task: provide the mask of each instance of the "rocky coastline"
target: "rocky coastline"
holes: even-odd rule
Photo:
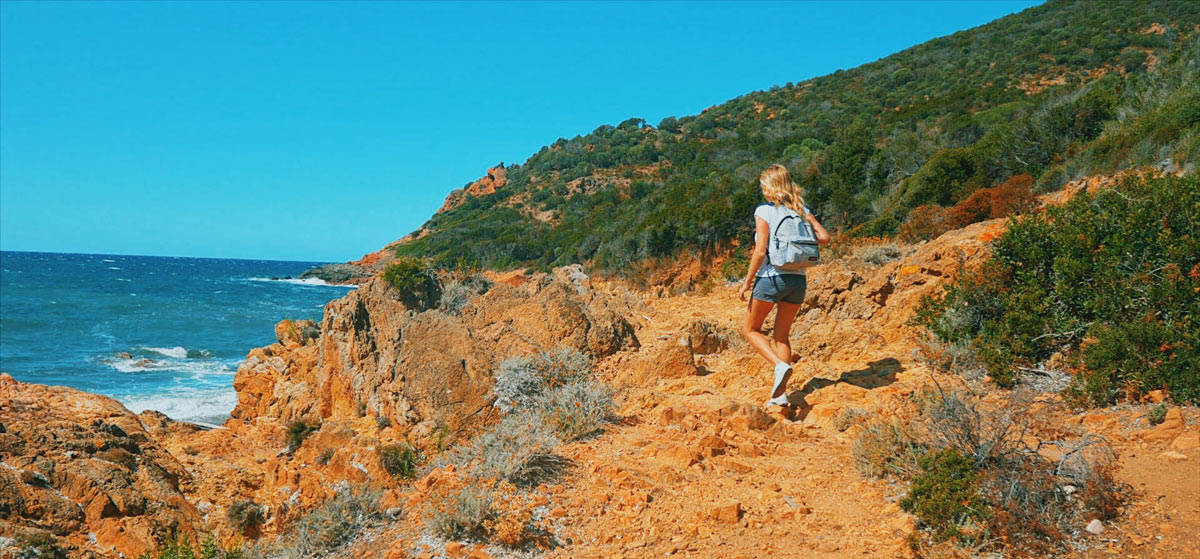
[[[430,540],[421,524],[438,493],[465,483],[453,465],[438,467],[435,459],[455,444],[469,442],[501,419],[493,393],[497,365],[505,359],[563,347],[591,356],[599,379],[618,390],[621,422],[607,435],[565,446],[561,453],[574,466],[563,480],[537,487],[521,505],[556,539],[544,552],[550,557],[655,556],[701,552],[694,542],[726,542],[702,556],[729,557],[781,537],[803,542],[795,549],[769,549],[774,556],[906,556],[914,519],[887,498],[887,483],[861,479],[854,471],[850,448],[863,423],[846,423],[847,413],[889,418],[931,383],[956,382],[919,362],[920,336],[910,320],[920,300],[957,274],[980,263],[1005,223],[995,219],[948,233],[930,242],[891,248],[884,258],[851,254],[813,269],[808,296],[793,331],[794,349],[810,367],[798,387],[796,407],[767,412],[761,407],[759,364],[737,335],[741,308],[723,287],[710,294],[671,295],[664,290],[634,291],[622,284],[589,277],[577,266],[548,273],[492,273],[447,291],[461,300],[407,303],[379,277],[368,277],[344,297],[327,304],[322,322],[284,321],[276,325],[276,343],[252,350],[235,375],[238,406],[220,428],[204,429],[151,412],[133,414],[112,399],[67,388],[33,385],[0,375],[0,533],[0,547],[45,540],[70,557],[134,557],[152,551],[173,535],[213,536],[224,545],[247,545],[279,535],[349,488],[374,488],[380,509],[392,515],[372,536],[343,543],[342,552],[368,557],[487,557],[507,554],[502,547]],[[1138,427],[1139,414],[1105,411],[1074,413],[1058,406],[1058,421],[1103,434],[1132,456],[1129,468],[1163,468],[1178,480],[1194,475],[1200,438],[1195,409],[1177,410],[1159,427]],[[395,476],[380,449],[408,445],[431,459],[415,480]],[[1167,523],[1156,507],[1131,511],[1129,528]],[[1196,543],[1190,536],[1163,539],[1162,549],[1185,550]],[[1184,512],[1169,522],[1200,522],[1200,516]],[[633,539],[615,537],[626,529]]]

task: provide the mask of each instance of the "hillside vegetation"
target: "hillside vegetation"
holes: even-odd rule
[[[507,184],[492,193],[466,197],[431,218],[411,240],[396,247],[398,254],[430,258],[438,267],[543,268],[584,261],[596,269],[620,273],[642,262],[687,251],[710,254],[749,234],[751,209],[759,202],[757,175],[769,163],[784,163],[807,192],[809,205],[832,226],[861,235],[891,235],[903,230],[915,217],[964,202],[974,193],[1024,175],[1035,192],[1048,192],[1082,176],[1150,165],[1190,174],[1200,151],[1200,4],[1193,2],[1050,2],[980,27],[939,38],[854,69],[744,95],[693,116],[664,118],[656,127],[637,117],[544,147],[524,163],[507,167]]]

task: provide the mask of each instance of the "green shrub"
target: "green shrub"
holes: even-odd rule
[[[242,559],[244,555],[240,547],[222,548],[213,536],[209,536],[202,544],[176,534],[169,537],[157,550],[143,554],[139,559]]]
[[[226,514],[226,518],[230,526],[243,535],[249,535],[257,533],[261,525],[265,523],[265,511],[263,507],[249,500],[243,500],[236,502],[228,507]]]
[[[1166,414],[1168,410],[1168,406],[1164,401],[1150,408],[1145,415],[1148,423],[1153,426],[1159,425],[1165,421]]]
[[[432,308],[438,301],[441,295],[440,284],[432,271],[424,260],[419,258],[400,255],[384,269],[382,276],[384,280],[396,293],[399,298],[408,306],[420,309]]]
[[[13,538],[12,545],[16,548],[15,559],[68,559],[67,551],[58,545],[57,540],[53,535],[45,532],[35,532],[37,533],[19,534]]]
[[[981,476],[969,459],[951,449],[925,453],[919,460],[921,472],[912,479],[908,493],[899,503],[902,509],[917,516],[923,524],[933,529],[935,541],[945,541],[954,537],[968,544],[982,542],[982,523],[991,516],[991,511],[978,492],[978,487]]]
[[[1077,376],[1071,393],[1077,400],[1100,405],[1164,387],[1180,402],[1200,402],[1200,297],[1200,267],[1194,256],[1200,253],[1200,231],[1193,216],[1200,212],[1200,178],[1190,176],[1149,179],[1135,177],[1095,194],[1080,194],[1066,204],[1010,223],[1008,231],[996,240],[992,256],[977,272],[964,274],[948,286],[942,299],[928,299],[918,312],[918,320],[944,341],[972,342],[990,376],[1002,387],[1016,382],[1015,367],[1038,363],[1057,351],[1080,355],[1087,371]]]
[[[1057,425],[1042,425],[1027,401],[1016,399],[986,404],[969,393],[929,389],[915,396],[916,416],[902,427],[898,423],[868,425],[853,445],[856,464],[865,477],[894,475],[911,483],[901,506],[919,517],[924,528],[913,535],[912,543],[920,551],[928,551],[930,545],[948,541],[980,551],[1001,550],[1016,556],[1052,556],[1065,550],[1071,540],[1091,518],[1116,518],[1132,489],[1114,480],[1115,454],[1104,438],[1091,435],[1068,435]],[[1053,459],[1045,454],[1045,448],[1055,448]]]
[[[401,444],[384,445],[380,447],[378,452],[380,457],[381,463],[385,470],[395,477],[409,480],[417,478],[418,467],[425,459],[420,451],[408,443]]]
[[[311,423],[301,420],[290,422],[285,432],[285,437],[287,441],[289,451],[294,452],[300,448],[308,436],[320,429],[320,423]]]

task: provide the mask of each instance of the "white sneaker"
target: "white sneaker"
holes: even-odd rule
[[[771,399],[766,402],[767,405],[785,406],[791,405],[786,394],[784,394],[777,397]]]
[[[793,371],[791,366],[785,362],[779,362],[774,369],[774,382],[771,393],[773,400],[786,395],[783,392],[790,377]]]

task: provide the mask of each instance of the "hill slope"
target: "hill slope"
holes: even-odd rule
[[[394,249],[398,254],[431,258],[438,267],[466,266],[499,269],[521,266],[544,268],[583,261],[600,270],[621,271],[634,264],[681,251],[717,251],[748,231],[750,210],[759,200],[756,176],[769,163],[785,163],[808,193],[809,202],[832,226],[873,234],[893,234],[916,205],[952,205],[977,190],[1025,173],[1036,179],[1035,190],[1046,193],[1083,176],[1150,164],[1192,172],[1200,144],[1199,5],[1193,2],[1097,3],[1053,1],[980,27],[939,38],[854,69],[744,95],[693,116],[665,119],[655,127],[636,117],[571,139],[559,139],[496,179],[494,173],[451,194],[441,210]]]

